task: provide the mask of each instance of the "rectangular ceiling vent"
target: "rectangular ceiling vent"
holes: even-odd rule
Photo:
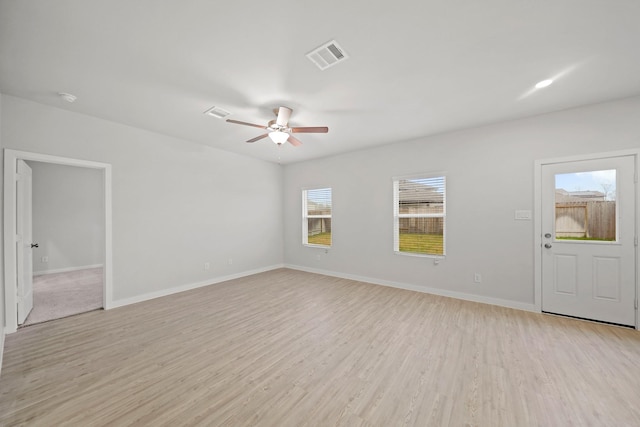
[[[215,117],[221,119],[226,117],[231,114],[231,113],[219,107],[213,107],[205,111],[204,114]]]
[[[328,42],[305,55],[321,70],[324,70],[337,64],[349,58],[348,54],[338,44],[335,40]]]

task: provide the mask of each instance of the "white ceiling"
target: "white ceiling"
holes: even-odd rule
[[[433,134],[640,94],[640,0],[401,0],[394,2],[373,0],[275,1],[149,0],[0,0],[0,92],[274,162],[290,163]],[[283,104],[294,109],[291,126],[329,126],[329,134],[297,134],[305,145],[276,147],[268,138],[249,145],[243,141],[263,133],[259,129],[230,124],[202,113],[214,105],[232,112],[229,118],[263,124],[274,117],[271,110]],[[320,72],[304,54],[334,38],[351,57],[335,67]],[[546,89],[532,90],[536,81],[555,77],[555,83]],[[73,105],[59,99],[57,92],[69,92],[79,97]]]

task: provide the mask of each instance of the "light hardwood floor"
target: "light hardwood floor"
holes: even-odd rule
[[[92,312],[29,327],[7,337],[0,387],[0,425],[61,426],[193,425],[214,426],[519,426],[640,426],[640,335],[637,331],[463,301],[290,270],[282,269],[112,310]]]

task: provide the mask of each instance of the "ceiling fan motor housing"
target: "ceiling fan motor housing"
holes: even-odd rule
[[[288,132],[289,130],[286,126],[282,126],[276,123],[276,120],[272,120],[268,122],[268,126],[267,126],[271,131],[275,131]]]

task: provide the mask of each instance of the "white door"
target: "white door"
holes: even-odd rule
[[[33,268],[32,239],[32,169],[23,161],[18,159],[17,168],[17,178],[16,223],[17,235],[16,244],[17,264],[16,268],[17,276],[17,306],[18,324],[23,324],[33,307]]]
[[[636,297],[635,266],[635,156],[623,156],[600,159],[558,163],[542,165],[541,177],[542,181],[542,311],[631,326],[635,326],[635,301]]]

